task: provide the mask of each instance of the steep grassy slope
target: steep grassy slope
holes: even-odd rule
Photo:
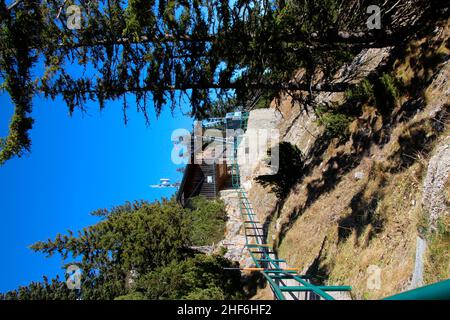
[[[258,175],[257,167],[247,178],[249,195],[261,221],[266,221],[268,238],[278,249],[279,255],[288,260],[289,265],[302,268],[304,273],[314,275],[317,283],[342,284],[352,285],[354,298],[377,299],[410,288],[415,266],[417,236],[426,239],[428,244],[424,259],[425,268],[423,278],[426,284],[450,277],[449,234],[449,184],[433,189],[447,197],[446,204],[438,210],[439,216],[435,222],[426,200],[426,178],[430,173],[430,161],[438,149],[449,145],[450,125],[450,77],[449,22],[439,26],[430,35],[394,52],[379,51],[365,52],[359,58],[359,63],[349,69],[355,76],[364,72],[366,63],[379,71],[362,82],[358,89],[343,95],[319,95],[315,100],[315,110],[304,111],[305,107],[287,97],[278,107],[283,117],[278,126],[283,140],[299,147],[304,156],[304,167],[291,173],[298,179],[286,194],[278,197],[271,205],[258,205],[275,198],[272,187],[259,185],[255,179]],[[380,270],[380,287],[372,285],[375,270]],[[374,62],[381,55],[386,59]],[[450,166],[449,162],[440,166]]]

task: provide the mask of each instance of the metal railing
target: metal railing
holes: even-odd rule
[[[433,284],[421,287],[394,295],[389,297],[384,298],[384,300],[450,300],[450,279],[448,279],[443,281]]]
[[[284,268],[279,265],[286,262],[284,259],[278,259],[269,244],[264,243],[265,237],[259,224],[255,219],[256,215],[253,209],[245,191],[241,188],[239,166],[237,162],[237,150],[240,143],[240,137],[235,137],[233,145],[234,153],[233,162],[231,166],[232,175],[232,185],[238,195],[240,212],[243,220],[245,233],[246,246],[256,267],[254,269],[260,271],[269,284],[277,300],[286,300],[286,295],[295,296],[293,293],[304,292],[312,292],[320,298],[327,300],[335,300],[328,292],[333,291],[351,291],[351,286],[317,286],[309,282],[310,276],[300,275],[297,269],[293,268]],[[248,117],[242,120],[241,128],[246,131]],[[283,282],[288,280],[296,282],[296,286],[287,285]]]

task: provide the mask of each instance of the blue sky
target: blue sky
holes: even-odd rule
[[[0,292],[13,289],[20,285],[26,285],[31,281],[40,281],[43,275],[54,276],[58,274],[62,275],[60,257],[47,258],[26,248],[32,243],[54,237],[58,232],[63,233],[68,229],[77,230],[96,222],[96,218],[89,215],[92,210],[121,204],[128,200],[146,199],[151,201],[172,195],[175,189],[151,189],[148,185],[158,183],[160,178],[166,177],[178,182],[182,179],[171,159],[171,134],[174,129],[181,128],[191,129],[192,121],[177,109],[172,117],[170,110],[165,110],[158,120],[151,112],[151,125],[146,127],[143,116],[137,113],[131,98],[127,126],[123,123],[121,103],[108,103],[106,108],[100,112],[94,102],[88,105],[88,114],[75,113],[72,117],[68,116],[67,108],[63,102],[35,98],[33,116],[35,122],[31,134],[33,151],[21,158],[12,159],[0,168],[0,254],[2,258],[0,266]],[[0,136],[6,136],[10,117],[13,110],[7,94],[3,93],[0,97]]]

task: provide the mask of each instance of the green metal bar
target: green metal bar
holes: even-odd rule
[[[283,293],[280,289],[278,285],[272,280],[270,276],[269,276],[263,272],[263,275],[269,283],[276,296],[278,300],[285,300],[284,294]]]
[[[264,259],[258,259],[258,261],[267,262],[273,262],[271,261],[280,262],[286,262],[286,260],[282,259],[272,259],[268,258],[270,259],[262,258]]]
[[[349,286],[309,286],[311,287],[305,286],[282,286],[281,285],[280,290],[284,292],[288,291],[289,292],[297,292],[314,291],[314,289],[319,289],[323,291],[351,291],[351,287]]]
[[[299,277],[295,277],[295,275],[293,279],[294,279],[301,284],[306,287],[311,288],[310,292],[311,291],[312,291],[318,295],[326,300],[334,300],[334,298],[327,293],[316,286],[311,284],[303,279]],[[281,269],[276,263],[272,262],[275,267],[279,269]],[[283,272],[281,273],[286,273],[288,274],[290,272]]]
[[[448,279],[443,281],[433,284],[425,286],[404,292],[388,297],[387,297],[382,300],[450,300],[450,279]]]
[[[250,254],[257,268],[262,268],[261,261],[266,266],[273,265],[273,269],[265,269],[262,273],[271,287],[277,299],[281,300],[285,300],[283,292],[293,291],[297,288],[303,291],[311,291],[323,298],[329,300],[334,299],[324,291],[334,291],[334,289],[341,291],[351,290],[349,286],[315,286],[304,280],[311,277],[298,275],[296,271],[292,270],[283,270],[277,263],[286,261],[282,259],[275,259],[271,258],[270,254],[274,254],[270,246],[263,245],[258,242],[263,241],[258,234],[249,234],[245,230],[246,246],[249,249],[255,248],[259,250],[255,251],[250,250]],[[236,137],[234,144],[234,161],[232,165],[232,185],[238,194],[240,212],[245,224],[251,224],[255,228],[245,227],[246,230],[253,229],[264,229],[255,225],[261,223],[253,219],[256,215],[249,200],[245,191],[241,188],[240,183],[239,165],[237,163],[237,152],[238,146],[242,137]],[[304,286],[284,287],[282,292],[279,285],[273,280],[293,279]],[[247,124],[248,114],[246,119],[241,122],[241,128],[245,131]],[[250,237],[254,237],[257,243],[249,243]],[[290,291],[289,288],[295,288]],[[260,257],[255,256],[257,253]]]
[[[265,273],[276,273],[274,274],[285,273],[295,274],[298,273],[294,270],[287,270],[271,269],[267,269],[269,270],[264,270]]]
[[[270,247],[259,244],[248,244],[247,247],[254,248],[270,248]]]
[[[273,254],[276,252],[262,251],[252,251],[252,253],[257,254]]]
[[[294,277],[299,277],[303,279],[309,279],[313,278],[313,277],[305,275],[301,275],[285,274],[278,274],[274,275],[271,275],[272,280],[273,279],[286,280],[290,279],[294,279]]]

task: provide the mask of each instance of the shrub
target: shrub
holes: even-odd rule
[[[360,84],[346,91],[346,96],[347,100],[354,101],[359,101],[364,102],[368,101],[372,98],[374,97],[374,90],[373,85],[369,80],[365,79],[360,83]]]
[[[325,126],[325,135],[330,138],[338,137],[342,138],[348,135],[348,125],[352,122],[353,118],[346,114],[339,112],[334,108],[331,108],[325,105],[319,105],[315,110],[316,116],[317,114],[319,124]]]
[[[399,97],[400,86],[398,80],[392,75],[387,73],[383,73],[379,78],[375,87],[375,93],[376,105],[380,112],[385,114],[391,111],[395,106]]]
[[[353,103],[369,103],[375,105],[381,114],[386,114],[392,111],[396,104],[400,95],[403,85],[396,77],[389,73],[383,73],[381,76],[373,80],[366,79],[356,86],[346,91],[346,97],[348,102]]]
[[[223,201],[217,200],[208,200],[203,197],[197,197],[192,199],[189,209],[190,211],[190,217],[192,221],[191,226],[191,235],[190,237],[193,244],[197,246],[210,245],[219,241],[224,238],[225,225],[227,217]]]
[[[278,147],[279,151],[279,165],[278,172],[273,175],[262,175],[257,177],[256,181],[264,186],[270,186],[279,199],[283,199],[287,196],[291,189],[299,180],[302,177],[304,165],[303,160],[303,155],[298,147],[287,142],[281,142]]]
[[[342,137],[347,136],[348,132],[348,127],[352,120],[352,118],[344,114],[338,113],[328,113],[319,118],[319,123],[325,126],[325,134],[331,137]]]
[[[426,283],[432,283],[446,279],[450,273],[450,251],[448,250],[450,246],[450,215],[445,215],[437,221],[437,230],[429,233],[428,240],[428,246],[427,261],[425,267],[425,277]]]
[[[137,280],[134,296],[143,296],[147,299],[224,299],[243,298],[239,270],[230,270],[224,271],[224,267],[237,267],[234,263],[220,256],[210,256],[200,254],[182,261],[174,261],[169,265],[159,268],[144,275]]]

